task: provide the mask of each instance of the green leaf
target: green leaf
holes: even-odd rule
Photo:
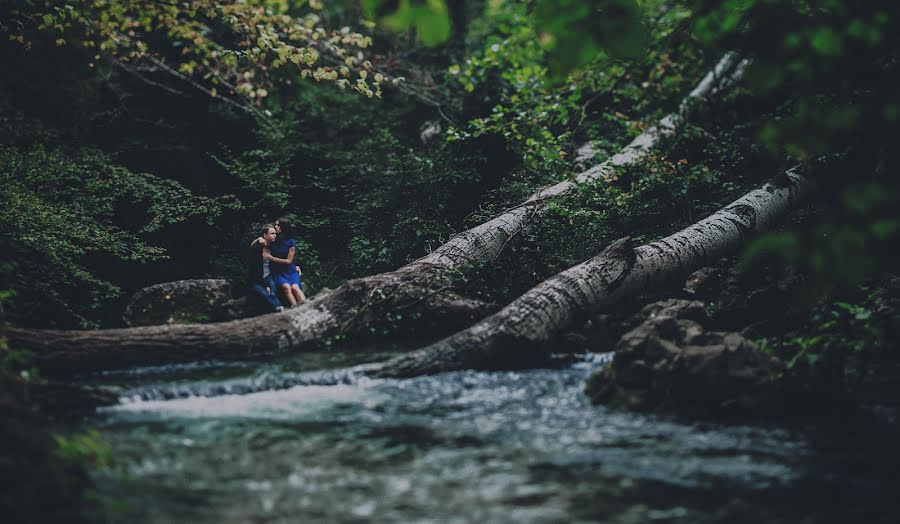
[[[418,36],[423,43],[427,46],[433,46],[444,42],[450,37],[451,31],[451,26],[446,5],[442,0],[431,0],[425,5],[413,8],[413,18],[415,21]]]
[[[449,39],[451,32],[451,25],[448,8],[444,0],[404,0],[394,3],[383,0],[363,0],[363,6],[367,15],[377,19],[381,25],[393,31],[400,32],[412,27],[416,28],[418,38],[427,46],[439,45]]]
[[[822,54],[830,56],[837,56],[843,53],[843,42],[841,37],[832,27],[819,27],[812,35],[810,41],[813,48]]]
[[[573,69],[583,66],[595,59],[603,51],[616,58],[637,59],[643,56],[650,35],[644,25],[640,8],[634,0],[539,0],[534,10],[535,26],[541,35],[540,42],[550,54],[551,68],[556,78],[560,79]]]
[[[778,65],[772,63],[761,61],[755,61],[748,69],[746,75],[748,84],[753,88],[766,92],[770,92],[779,87],[783,81],[784,77],[784,69]]]

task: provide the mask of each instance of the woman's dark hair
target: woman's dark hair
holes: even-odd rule
[[[281,231],[280,236],[284,239],[290,238],[292,231],[292,226],[291,221],[285,218],[281,217],[275,221],[279,224]]]
[[[265,224],[261,229],[261,235],[265,235],[268,231],[270,229],[274,229],[274,226],[271,224]]]

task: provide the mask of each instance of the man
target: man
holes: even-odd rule
[[[248,255],[247,268],[248,281],[252,292],[261,297],[272,311],[281,312],[283,307],[276,293],[276,287],[270,271],[269,260],[263,257],[268,253],[269,245],[276,240],[276,232],[274,226],[267,224],[261,229],[261,236],[255,239],[250,245],[250,251]]]

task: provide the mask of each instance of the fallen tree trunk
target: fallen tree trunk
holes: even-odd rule
[[[670,236],[633,249],[628,238],[615,241],[600,254],[541,283],[497,313],[466,329],[420,350],[399,357],[369,371],[373,376],[398,378],[465,369],[492,370],[528,367],[542,362],[549,354],[549,345],[559,333],[572,325],[574,320],[608,306],[625,296],[634,295],[670,281],[684,278],[690,273],[739,248],[749,235],[778,225],[809,188],[805,177],[790,173],[744,196],[710,216]]]
[[[284,313],[215,324],[159,326],[91,331],[67,331],[11,329],[8,336],[15,347],[34,350],[39,366],[48,371],[75,371],[213,358],[247,356],[277,351],[314,349],[344,338],[366,333],[375,323],[398,311],[414,308],[422,315],[456,322],[440,322],[444,326],[467,325],[493,312],[491,305],[465,299],[454,294],[450,285],[453,272],[465,266],[494,259],[509,241],[537,214],[546,208],[549,199],[572,192],[579,184],[608,176],[619,168],[640,162],[663,137],[671,135],[692,112],[699,101],[734,83],[742,76],[745,62],[728,53],[682,102],[678,110],[641,134],[615,156],[567,181],[540,189],[521,204],[493,219],[459,234],[427,255],[394,271],[348,281],[334,291]]]
[[[412,295],[415,291],[425,288],[424,284],[404,286],[404,282],[417,282],[430,274],[421,271],[411,276],[399,271],[349,282],[322,299],[305,303],[302,316],[296,310],[227,322],[207,324],[168,325],[99,330],[42,330],[10,328],[6,336],[13,348],[33,350],[37,364],[44,373],[55,374],[220,358],[243,358],[283,351],[324,346],[339,341],[344,333],[372,322],[370,317],[379,307],[379,301],[396,302],[402,292],[407,304],[418,304],[426,314],[419,321],[433,324],[439,321],[459,330],[496,310],[496,306],[458,296],[450,292]],[[359,304],[371,305],[369,311]],[[396,296],[387,296],[388,291]]]

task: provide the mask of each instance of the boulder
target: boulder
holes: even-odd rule
[[[780,361],[761,352],[753,342],[736,333],[707,331],[701,323],[707,319],[704,303],[673,299],[650,304],[641,311],[642,322],[619,339],[613,363],[589,379],[587,391],[593,401],[619,407],[647,410],[687,411],[697,413],[708,413],[740,407],[753,407],[775,398],[770,394],[779,388],[785,368]]]
[[[198,323],[221,318],[219,311],[222,305],[231,300],[231,286],[226,279],[195,279],[156,284],[140,290],[134,294],[126,307],[123,318],[127,326],[147,326],[152,325]]]

